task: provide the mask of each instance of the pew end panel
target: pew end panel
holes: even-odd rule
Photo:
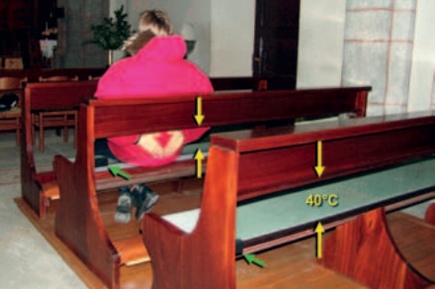
[[[54,162],[54,167],[60,191],[65,193],[62,194],[55,222],[56,224],[62,224],[62,231],[57,225],[55,228],[56,235],[66,244],[83,260],[93,260],[87,263],[101,280],[106,284],[119,284],[119,277],[120,257],[114,245],[108,236],[99,213],[93,175],[94,171],[93,157],[86,160],[86,157],[79,155],[76,161],[72,162],[62,156],[56,156]],[[78,150],[86,155],[93,150],[93,132],[84,129],[79,131],[79,137],[81,140],[78,145]],[[79,115],[80,119],[86,119],[87,115],[87,111],[81,111]],[[92,216],[92,220],[88,220],[89,216]],[[112,288],[119,288],[115,286]]]
[[[225,171],[228,177],[223,179],[218,183],[209,182],[210,178],[206,178],[204,194],[202,198],[203,206],[209,208],[201,212],[193,232],[187,233],[153,213],[149,214],[142,223],[142,229],[147,232],[142,235],[150,252],[159,252],[158,257],[152,259],[154,288],[172,288],[179,280],[175,277],[179,276],[183,279],[178,288],[204,288],[217,289],[228,288],[235,278],[235,264],[233,259],[235,255],[235,230],[234,226],[236,215],[235,206],[236,202],[237,174],[237,156],[232,152],[212,147],[210,151],[210,157],[217,160],[208,166],[207,176],[215,176]],[[208,194],[221,197],[213,198],[208,198]],[[197,272],[205,274],[198,278]]]
[[[429,113],[402,116],[348,120],[326,128],[322,125],[296,126],[292,131],[280,130],[263,131],[259,134],[252,130],[213,135],[201,204],[196,225],[191,233],[181,239],[179,231],[167,224],[168,216],[145,215],[142,223],[143,239],[153,261],[154,288],[165,289],[177,284],[182,288],[187,288],[193,284],[206,284],[207,280],[220,280],[222,275],[234,277],[233,267],[224,262],[235,262],[235,249],[236,238],[242,237],[243,253],[261,251],[314,234],[313,228],[320,221],[330,228],[346,223],[360,215],[377,222],[385,217],[380,213],[386,205],[398,207],[434,198],[435,183],[431,177],[431,168],[434,168],[435,136],[430,133],[435,127],[435,114]],[[336,212],[331,208],[325,210],[325,215],[290,217],[281,222],[273,218],[262,220],[265,224],[278,223],[269,232],[263,232],[256,228],[244,232],[237,228],[235,220],[224,218],[228,214],[235,214],[237,205],[249,201],[262,202],[270,197],[287,204],[297,200],[292,210],[286,207],[288,212],[302,212],[296,208],[304,205],[305,196],[315,188],[320,192],[326,185],[331,186],[349,202],[345,197],[365,190],[365,184],[373,182],[378,175],[387,181],[400,172],[400,177],[409,176],[402,182],[396,182],[391,190],[372,192],[369,199],[358,198],[346,208]],[[385,253],[392,261],[387,272],[394,272],[381,281],[387,286],[381,288],[424,288],[435,281],[424,278],[411,264],[401,261],[400,254],[385,229],[382,238],[390,253]],[[215,277],[211,276],[206,266],[195,266],[198,259],[204,257],[201,262],[206,262],[211,254],[207,251],[225,252],[226,256],[221,258],[227,269],[226,273],[219,272]],[[325,154],[334,154],[334,158],[325,158],[326,170],[321,180],[314,174],[315,159],[312,155],[316,150],[315,145],[320,138],[325,144]],[[263,218],[267,212],[265,208],[253,210],[246,216],[253,217],[251,222],[237,206],[237,218],[244,218],[238,224],[250,223],[252,227],[260,227],[255,216],[259,215]],[[368,248],[373,259],[380,255],[374,242],[378,239],[378,230],[371,232],[369,228],[366,237],[371,244]],[[184,260],[183,269],[191,271],[178,273],[176,267],[170,275],[171,281],[167,281],[166,268],[174,266],[172,256],[177,256],[177,260]],[[218,174],[213,173],[219,163],[228,164],[233,153],[237,162],[236,168],[222,166]],[[367,262],[367,267],[376,263],[364,258],[358,259],[351,256],[342,266],[347,266],[351,263]],[[221,234],[221,217],[225,229],[232,237],[225,242],[218,237],[206,238]],[[360,279],[359,273],[355,277],[366,284],[379,281],[379,274]],[[218,187],[236,174],[237,187]],[[232,279],[228,283],[216,281],[220,288],[235,288],[236,280]],[[384,273],[385,263],[378,263],[373,270]],[[348,249],[350,234],[347,239],[339,238],[336,242],[341,245],[340,240],[346,240],[342,250]],[[196,276],[195,281],[185,280],[184,276]],[[416,178],[414,185],[408,185],[409,178]],[[281,198],[283,189],[287,191],[285,199]],[[395,144],[385,147],[393,138]],[[357,159],[351,152],[359,152]],[[334,248],[335,243],[329,243],[328,247]],[[342,190],[348,188],[349,192]],[[208,226],[202,227],[206,222]]]

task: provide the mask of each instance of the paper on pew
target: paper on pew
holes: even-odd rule
[[[197,221],[199,217],[200,209],[192,209],[194,210],[190,210],[177,213],[169,214],[161,217],[165,220],[171,223],[180,229],[187,233],[191,233],[194,229],[196,226]]]

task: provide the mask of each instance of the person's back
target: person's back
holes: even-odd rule
[[[101,99],[116,98],[133,98],[162,97],[178,95],[203,95],[213,92],[213,88],[209,79],[203,72],[192,63],[185,60],[186,46],[184,40],[179,36],[166,36],[172,28],[165,14],[160,11],[149,11],[141,15],[141,21],[139,28],[147,29],[132,37],[127,46],[127,51],[134,55],[114,63],[99,81],[96,96]],[[209,128],[195,128],[197,129],[184,130],[118,137],[108,139],[109,150],[122,162],[148,167],[164,165],[174,161],[180,155],[183,145],[198,139],[206,132]],[[136,218],[140,219],[143,214],[149,211],[158,199],[158,195],[147,188],[145,184],[131,187],[121,187],[115,218],[118,222],[129,222],[131,206],[133,197],[137,207]],[[138,50],[138,43],[143,43],[144,47]]]
[[[210,93],[213,89],[208,77],[203,73],[192,63],[183,59],[186,51],[184,40],[180,36],[155,37],[143,48],[136,55],[114,63],[110,69],[100,80],[96,94],[100,98],[118,98],[120,95],[124,97],[165,96],[176,94],[196,93]]]

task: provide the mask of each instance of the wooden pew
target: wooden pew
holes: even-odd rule
[[[27,108],[21,112],[24,137],[21,138],[21,172],[22,196],[35,211],[39,217],[44,218],[51,206],[59,197],[59,191],[53,171],[44,172],[42,173],[37,171],[34,159],[31,116],[31,111],[41,109],[71,109],[78,108],[80,103],[86,98],[90,98],[94,96],[99,81],[82,81],[78,82],[72,81],[67,81],[47,83],[28,83],[25,91],[24,106]],[[220,77],[211,79],[214,88],[219,91],[232,90],[267,90],[267,80],[262,78],[242,77],[230,78]],[[42,75],[47,76],[54,75],[65,71],[57,69],[54,70],[50,69],[45,71]],[[67,71],[71,74],[81,72],[77,69]],[[89,70],[89,69],[81,71],[83,77]],[[106,176],[110,175],[107,171]]]
[[[80,103],[86,98],[91,98],[95,93],[97,85],[97,81],[68,81],[64,82],[27,83],[24,92],[24,97],[22,105],[22,110],[21,125],[22,129],[21,146],[21,183],[22,197],[32,208],[39,216],[44,217],[46,214],[51,202],[59,196],[58,188],[53,171],[41,172],[37,170],[34,158],[31,111],[41,109],[67,109],[78,108]]]
[[[422,269],[431,274],[431,280],[423,275],[405,259],[392,240],[385,219],[385,211],[435,198],[435,134],[435,112],[428,113],[352,119],[320,124],[301,125],[294,128],[274,129],[260,131],[250,130],[218,134],[212,136],[200,209],[163,216],[152,213],[145,215],[142,225],[143,239],[152,260],[153,288],[206,288],[213,289],[236,288],[235,269],[235,256],[243,254],[256,252],[315,234],[314,230],[320,221],[327,230],[339,225],[325,243],[321,263],[372,288],[425,288],[435,284],[434,245],[435,227],[424,226],[426,240],[414,235],[416,245],[429,250],[417,256],[424,265]],[[318,141],[322,141],[323,163],[327,168],[319,179],[313,169],[317,162],[316,153]],[[312,207],[305,205],[310,195],[319,196],[325,204]],[[339,201],[338,206],[329,205],[323,196],[335,195],[333,202]],[[409,229],[403,234],[411,234]]]
[[[163,99],[90,100],[86,103],[81,105],[79,115],[79,144],[75,163],[61,156],[55,156],[54,166],[61,196],[56,216],[55,229],[57,236],[65,242],[102,280],[110,288],[119,288],[120,268],[127,260],[126,254],[130,254],[130,249],[134,249],[131,243],[138,244],[142,242],[139,234],[130,238],[113,241],[105,228],[100,214],[97,191],[135,183],[146,183],[183,177],[194,177],[196,173],[195,160],[191,159],[156,168],[137,168],[124,170],[131,175],[130,181],[114,177],[107,172],[94,172],[94,143],[96,139],[116,136],[196,127],[194,120],[196,96],[191,95],[183,97],[170,97]],[[294,91],[274,91],[231,93],[218,93],[203,96],[204,126],[217,126],[288,119],[303,116],[319,116],[332,114],[349,113],[355,116],[365,116],[368,88],[339,88],[337,89],[321,89]]]

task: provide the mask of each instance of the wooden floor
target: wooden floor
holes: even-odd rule
[[[255,265],[249,265],[243,260],[237,260],[237,289],[266,288],[323,288],[327,289],[368,288],[356,282],[323,267],[317,264],[315,256],[315,238],[309,238],[291,244],[256,254],[256,257],[267,264],[263,269]],[[433,235],[435,231],[432,225],[415,226],[422,221],[401,213],[393,213],[388,217],[392,233],[403,255],[410,259],[423,274],[431,280],[435,280],[435,243],[427,242],[427,237]],[[91,288],[106,288],[100,280],[54,235],[54,214],[50,214],[46,219],[40,220],[20,198],[16,202],[25,215],[30,219],[35,226],[59,253],[83,281]],[[196,180],[185,184],[183,194],[171,193],[172,184],[162,184],[151,187],[160,194],[162,198],[153,210],[160,214],[166,214],[199,206],[199,189],[202,184]],[[117,191],[101,193],[99,198],[101,213],[109,234],[114,241],[129,236],[134,236],[138,234],[138,224],[133,220],[127,224],[119,224],[112,221],[117,197]],[[127,289],[144,288],[151,288],[152,280],[152,271],[150,263],[127,267],[123,267],[121,271],[121,288]],[[423,233],[426,241],[421,241]],[[435,236],[430,240],[435,240]]]

